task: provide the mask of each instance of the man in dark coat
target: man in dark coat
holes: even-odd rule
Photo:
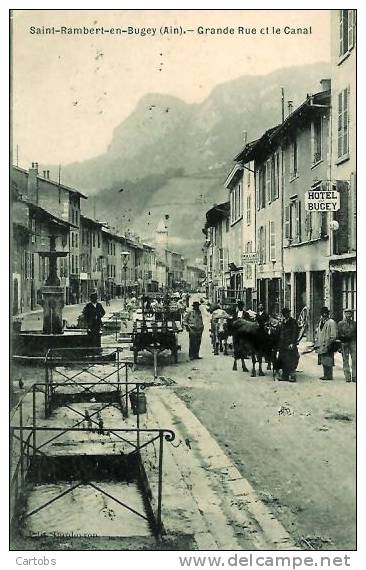
[[[246,309],[243,301],[239,300],[237,303],[237,305],[233,315],[233,320],[239,319],[251,320],[251,319]]]
[[[92,293],[90,296],[90,302],[84,307],[83,311],[83,315],[86,322],[88,335],[93,336],[97,336],[100,334],[102,325],[102,318],[105,314],[105,311],[102,305],[97,300],[97,293]]]
[[[290,316],[290,310],[287,308],[283,308],[282,313],[283,319],[279,329],[279,341],[278,348],[279,350],[277,368],[282,370],[282,380],[285,381],[295,382],[296,380],[295,373],[299,359],[299,355],[297,347],[299,328],[296,320]]]
[[[256,320],[261,328],[263,329],[265,325],[269,320],[269,315],[264,310],[263,304],[261,302],[258,306],[258,310],[256,316]]]

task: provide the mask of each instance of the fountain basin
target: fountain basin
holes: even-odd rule
[[[65,330],[60,334],[46,334],[38,330],[31,330],[19,332],[13,332],[12,339],[12,352],[14,357],[33,358],[44,358],[49,349],[66,348],[97,348],[101,347],[101,336],[95,337],[87,335],[87,330],[77,329]]]

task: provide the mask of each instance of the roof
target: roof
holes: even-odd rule
[[[84,220],[89,223],[97,225],[98,227],[102,227],[106,224],[105,223],[94,219],[87,216],[83,214],[80,214],[80,219],[83,220]]]
[[[37,178],[52,185],[58,187],[56,188],[61,188],[73,194],[76,194],[85,199],[89,197],[76,189],[57,182],[50,179],[42,176],[38,173]],[[28,176],[29,175],[29,171],[18,166],[13,165],[12,167],[16,170],[27,175]]]
[[[244,170],[244,168],[239,164],[235,164],[228,176],[224,184],[226,188],[230,188],[229,189],[233,188],[238,181],[241,177]]]
[[[214,205],[211,209],[206,212],[206,223],[205,227],[211,227],[216,225],[220,221],[229,217],[230,213],[230,204],[228,201],[223,203]]]
[[[76,228],[79,227],[67,220],[63,219],[42,207],[28,200],[23,198],[20,202],[24,203],[32,210],[39,213],[48,219],[59,225],[62,225],[66,227]]]
[[[293,128],[298,124],[299,120],[304,124],[304,118],[307,119],[313,116],[313,114],[325,109],[330,108],[330,100],[331,90],[319,92],[313,95],[308,94],[306,100],[298,107],[281,123],[269,129],[258,139],[247,144],[234,159],[237,162],[247,163],[270,150],[274,144],[278,144],[279,140]]]
[[[246,163],[252,160],[256,157],[258,152],[267,147],[269,140],[270,136],[275,132],[279,125],[277,125],[269,129],[258,139],[247,144],[242,150],[234,159],[235,161],[240,162]]]

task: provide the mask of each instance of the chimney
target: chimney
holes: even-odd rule
[[[244,130],[243,133],[243,145],[246,146],[247,142],[248,134],[246,130]]]
[[[293,101],[291,100],[289,100],[287,104],[288,106],[288,115],[291,115],[293,111]]]
[[[50,170],[48,170],[46,171],[47,177],[48,181],[50,178]]]
[[[48,177],[46,175],[46,170],[43,170],[43,178],[44,178]]]
[[[330,91],[331,89],[331,79],[327,78],[328,79],[322,79],[321,78],[320,83],[322,90],[323,91]]]
[[[32,163],[32,168],[29,168],[28,174],[27,187],[27,199],[36,204],[38,203],[38,163]]]

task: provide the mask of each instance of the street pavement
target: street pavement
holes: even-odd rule
[[[188,361],[188,334],[181,333],[179,341],[182,346],[178,364],[172,366],[169,355],[162,354],[159,358],[159,376],[175,381],[172,389],[207,429],[232,461],[239,471],[250,483],[263,503],[267,505],[298,545],[304,548],[343,549],[355,549],[356,539],[356,385],[346,383],[340,365],[335,368],[333,381],[320,381],[321,370],[314,353],[303,355],[300,360],[296,383],[273,381],[272,372],[266,371],[266,376],[253,378],[240,370],[232,371],[233,358],[221,354],[214,357],[210,345],[207,313],[201,351],[202,360]],[[152,356],[144,355],[140,360],[139,368],[145,373],[152,365]]]
[[[356,384],[346,384],[340,365],[336,366],[333,382],[320,381],[321,370],[314,353],[303,355],[300,360],[296,383],[273,381],[272,372],[266,371],[266,376],[253,378],[240,370],[232,372],[232,357],[223,355],[213,356],[209,336],[209,316],[203,308],[205,325],[200,360],[192,361],[188,360],[188,334],[179,334],[179,343],[182,347],[177,365],[172,364],[169,353],[159,355],[159,376],[167,383],[164,405],[176,418],[177,426],[183,433],[186,428],[185,422],[190,423],[190,431],[199,439],[206,429],[209,436],[207,454],[215,443],[254,492],[259,502],[273,514],[297,546],[307,549],[354,549],[356,544],[356,432],[355,425],[356,403]],[[152,372],[152,355],[145,353],[139,357],[137,374],[145,378]],[[64,316],[70,322],[75,322],[84,305],[65,307]],[[31,323],[41,323],[42,315],[33,314],[24,318],[23,328]],[[108,310],[112,311],[121,308],[122,300],[113,300]],[[35,371],[22,371],[26,384],[32,380]],[[201,446],[197,461],[208,461],[204,456],[205,442]]]

